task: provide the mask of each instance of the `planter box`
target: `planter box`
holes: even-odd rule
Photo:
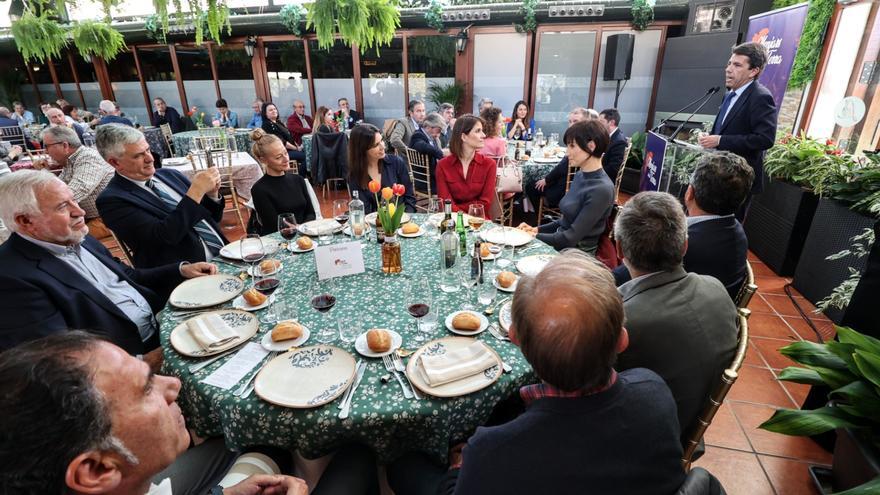
[[[868,261],[868,256],[860,258],[849,256],[837,260],[829,261],[824,258],[852,246],[851,238],[862,233],[864,229],[873,227],[875,219],[861,215],[851,210],[845,204],[832,200],[822,198],[816,211],[794,274],[792,285],[806,298],[814,304],[831,294],[834,288],[850,276],[849,266],[863,273]],[[825,312],[829,319],[839,324],[844,314],[843,310],[832,308]]]
[[[762,193],[754,196],[744,225],[749,244],[749,249],[780,276],[789,276],[794,273],[818,203],[818,197],[803,188],[776,180],[769,180]]]
[[[852,430],[848,429],[838,429],[832,464],[833,487],[836,492],[853,488],[873,479],[880,475],[880,453],[876,447]]]

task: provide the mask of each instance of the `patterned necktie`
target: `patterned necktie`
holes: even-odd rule
[[[721,129],[729,107],[735,95],[735,91],[729,91],[725,96],[713,129],[712,134],[718,135]]]
[[[201,239],[208,247],[212,255],[218,255],[224,244],[221,238],[215,233],[206,220],[202,220],[193,227]],[[155,180],[151,179],[146,182],[147,187],[151,189],[162,201],[171,212],[178,207],[178,201],[158,187]]]

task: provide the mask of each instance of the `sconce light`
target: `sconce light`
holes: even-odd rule
[[[244,43],[244,47],[247,55],[250,57],[254,57],[254,50],[257,45],[256,38],[253,36],[248,36]]]
[[[468,30],[472,25],[472,24],[462,29],[455,37],[456,52],[460,54],[465,52],[468,40]]]

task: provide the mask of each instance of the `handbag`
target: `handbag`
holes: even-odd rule
[[[500,174],[498,175],[496,188],[499,193],[521,193],[523,190],[523,186],[522,171],[516,164],[512,163],[509,164],[505,163],[501,168]]]

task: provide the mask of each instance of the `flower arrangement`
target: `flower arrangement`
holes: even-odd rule
[[[394,235],[400,225],[405,208],[399,207],[400,197],[405,194],[405,189],[403,185],[395,183],[392,187],[381,188],[380,182],[373,180],[368,183],[369,191],[374,194],[377,204],[377,214],[379,222],[386,235],[390,236]]]
[[[347,121],[345,113],[341,110],[339,110],[334,113],[334,118],[336,125],[337,131],[344,131],[347,127]]]

